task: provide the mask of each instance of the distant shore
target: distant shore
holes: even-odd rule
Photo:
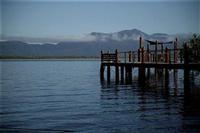
[[[0,56],[0,60],[100,60],[100,59],[99,57],[91,56]]]

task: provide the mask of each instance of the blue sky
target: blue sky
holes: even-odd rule
[[[101,2],[92,2],[84,0],[80,0],[75,2],[61,0],[57,1],[51,0],[37,0],[35,1],[31,0],[28,2],[24,0],[1,0],[1,27],[1,34],[8,36],[37,37],[48,37],[61,38],[69,36],[78,35],[89,33],[94,31],[99,32],[114,32],[126,29],[131,29],[136,28],[150,34],[159,32],[164,33],[173,34],[177,33],[200,32],[200,0],[168,1],[164,0],[160,1],[159,0],[153,1],[144,0],[141,2],[133,0],[128,1],[124,2],[117,0],[118,2],[107,1]]]

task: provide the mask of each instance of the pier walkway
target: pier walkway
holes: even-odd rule
[[[122,82],[126,81],[131,82],[132,80],[132,72],[134,68],[138,68],[138,76],[139,80],[144,81],[145,81],[145,77],[149,75],[152,68],[155,70],[155,74],[158,70],[162,72],[166,79],[170,78],[169,77],[169,70],[174,69],[174,70],[183,69],[184,71],[184,81],[188,81],[183,83],[187,86],[189,79],[189,74],[191,70],[200,70],[200,63],[198,62],[191,62],[190,59],[189,51],[189,47],[187,43],[185,43],[183,48],[178,48],[178,41],[176,37],[175,41],[166,42],[152,41],[148,40],[144,40],[140,36],[139,43],[139,47],[137,51],[120,52],[116,48],[115,52],[111,53],[110,51],[106,51],[106,52],[101,51],[101,58],[100,77],[101,81],[105,81],[105,73],[108,80],[106,81],[110,82],[111,74],[111,67],[115,67],[115,81],[117,84],[120,80]],[[146,42],[146,46],[144,46],[144,42]],[[105,72],[106,69],[106,73]]]

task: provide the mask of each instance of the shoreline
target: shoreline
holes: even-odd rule
[[[96,56],[0,56],[0,60],[100,60],[100,57]]]
[[[1,58],[0,61],[13,61],[11,60],[18,61],[47,61],[51,60],[60,61],[100,61],[100,58],[94,58],[92,57],[88,58],[90,57],[86,58],[81,58],[77,57],[79,58]]]

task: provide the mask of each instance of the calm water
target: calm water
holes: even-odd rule
[[[173,79],[173,71],[170,72],[170,79],[169,88],[164,87],[164,83],[162,77],[150,81],[148,85],[142,86],[138,83],[136,74],[131,85],[127,85],[121,84],[116,86],[114,82],[110,84],[100,82],[99,77],[99,71],[100,61],[48,61],[1,61],[1,79],[0,83],[1,87],[0,112],[0,132],[70,132],[99,133],[127,133],[134,132],[138,133],[173,132],[179,133],[186,132],[200,132],[200,109],[199,102],[198,89],[192,91],[196,94],[190,98],[186,98],[183,94],[183,72],[180,70],[176,76],[177,79]],[[137,69],[133,72],[137,73]]]

